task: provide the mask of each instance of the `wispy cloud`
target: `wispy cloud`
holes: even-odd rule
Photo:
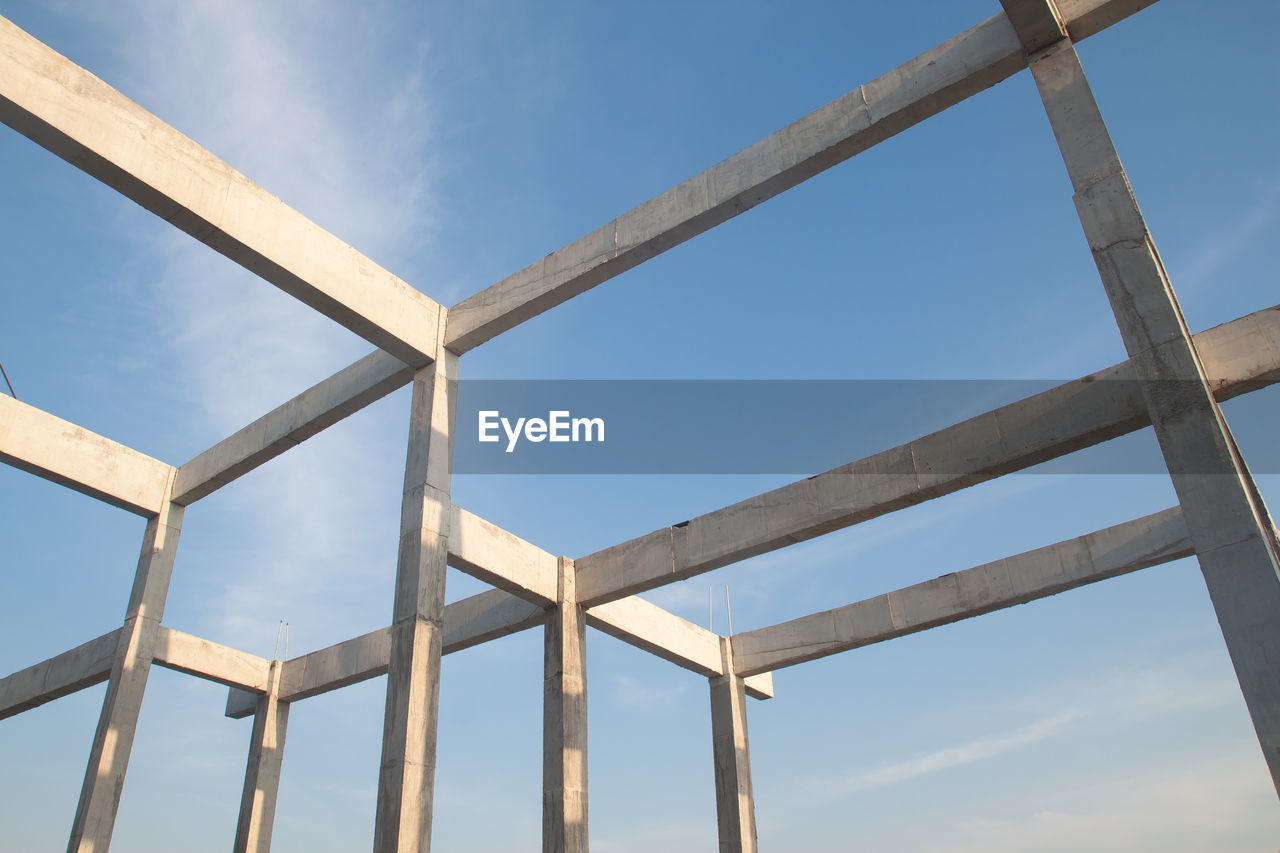
[[[944,770],[984,760],[1046,739],[1058,733],[1080,715],[1073,711],[1036,721],[1010,733],[979,738],[959,745],[947,747],[904,761],[886,765],[848,777],[838,784],[822,787],[822,795],[828,798],[842,797],[859,792],[884,787]]]
[[[128,0],[105,13],[71,8],[67,13],[91,16],[119,45],[120,68],[110,82],[297,210],[409,281],[431,247],[432,104],[425,90],[427,45],[402,43],[390,17],[360,5],[313,2],[300,7],[235,0],[195,0],[178,4],[149,0]],[[268,654],[278,618],[292,621],[295,651],[340,638],[327,636],[321,623],[361,605],[384,618],[389,608],[368,591],[386,592],[394,567],[399,468],[403,459],[403,425],[357,416],[229,487],[233,501],[217,496],[192,508],[186,526],[194,531],[211,519],[237,533],[203,541],[204,553],[179,555],[179,568],[203,560],[219,572],[192,626]],[[159,223],[143,234],[132,234],[144,255],[136,268],[153,271],[141,283],[137,300],[149,307],[152,329],[138,349],[181,408],[172,421],[191,438],[193,455],[372,349],[370,345],[180,232]],[[450,294],[429,294],[447,303]]]
[[[1194,288],[1213,284],[1224,267],[1252,242],[1257,240],[1273,227],[1280,215],[1280,180],[1273,179],[1263,186],[1251,205],[1230,221],[1211,224],[1206,230],[1203,242],[1183,266],[1177,281],[1179,287]]]
[[[768,830],[782,832],[808,810],[843,801],[855,801],[860,794],[901,784],[909,794],[912,781],[987,761],[1015,761],[1014,754],[1043,742],[1057,741],[1052,748],[1062,750],[1081,736],[1093,737],[1106,732],[1138,731],[1172,715],[1191,714],[1197,718],[1235,700],[1232,674],[1217,655],[1197,654],[1170,659],[1164,666],[1142,668],[1120,667],[1075,678],[1062,679],[1035,690],[1004,695],[990,705],[947,706],[948,721],[979,720],[986,722],[986,730],[957,743],[944,743],[910,757],[847,772],[818,774],[793,787],[797,797],[793,808],[780,811]],[[1004,806],[994,803],[975,811],[969,826],[972,838],[954,850],[978,849],[978,841],[1007,821],[1010,839],[1071,817],[1045,812],[1006,818]],[[1031,844],[1020,847],[1014,842],[992,849],[1069,849]],[[1085,801],[1093,797],[1095,781],[1079,789]],[[1211,808],[1195,820],[1211,821]],[[964,772],[975,774],[983,772],[975,768]],[[1131,822],[1130,828],[1142,826],[1141,822]],[[1013,724],[998,728],[1000,721]]]

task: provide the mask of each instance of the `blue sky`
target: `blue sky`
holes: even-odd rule
[[[2,14],[206,146],[273,193],[448,306],[997,11],[995,0],[896,3],[501,4],[162,2],[17,2]],[[748,708],[760,843],[776,850],[1259,850],[1277,846],[1280,814],[1196,564],[1188,559],[1018,608],[777,673],[777,698]],[[463,378],[1069,379],[1123,359],[1123,349],[1071,204],[1069,183],[1026,72],[466,355]],[[369,350],[369,346],[6,128],[0,228],[6,261],[0,316],[0,356],[20,399],[176,465]],[[1275,304],[1280,175],[1271,39],[1280,15],[1273,3],[1166,0],[1079,46],[1083,62],[1193,330]],[[289,620],[291,655],[384,626],[389,620],[408,394],[401,390],[189,509],[165,619],[171,626],[269,657],[279,620]],[[731,588],[735,630],[760,627],[1115,524],[1175,503],[1162,476],[1053,476],[1030,473],[991,483],[649,594],[653,602],[705,623],[708,586]],[[592,846],[602,851],[709,850],[716,836],[705,680],[593,631],[588,639]],[[528,631],[445,659],[434,839],[438,850],[539,849],[542,634]],[[123,613],[143,525],[136,517],[7,467],[0,471],[4,540],[0,672],[18,670],[116,627]],[[250,722],[223,718],[224,688],[157,668],[151,676],[114,838],[117,850],[224,850],[233,837]],[[787,481],[768,476],[458,477],[454,501],[553,552],[579,556]],[[366,848],[371,837],[384,686],[380,679],[293,706],[276,825],[278,851]],[[59,849],[65,844],[104,687],[94,687],[0,724],[0,826],[13,850]],[[1272,439],[1259,412],[1278,401],[1274,387],[1226,406],[1246,452]],[[450,600],[482,587],[450,570]],[[1259,477],[1273,506],[1280,502],[1280,477]]]

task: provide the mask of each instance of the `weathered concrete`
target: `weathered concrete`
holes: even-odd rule
[[[0,461],[135,513],[146,516],[158,513],[164,503],[173,473],[171,466],[5,395],[0,395]]]
[[[427,364],[438,343],[443,308],[242,176],[221,160],[81,68],[0,17],[0,121],[298,299],[415,368]]]
[[[293,702],[386,674],[390,660],[391,632],[389,626],[289,660],[284,665],[280,701]],[[444,637],[442,654],[448,654],[494,639],[541,625],[547,616],[545,610],[501,591],[490,590],[447,605],[444,612]],[[255,711],[257,694],[244,690],[232,689],[229,693],[226,711],[227,717],[244,718]]]
[[[1137,378],[1141,379],[1145,401],[1191,535],[1226,643],[1276,788],[1280,793],[1280,622],[1280,550],[1274,526],[1231,436],[1169,281],[1071,42],[1065,39],[1031,57],[1031,69],[1072,182],[1076,207]]]
[[[586,613],[587,624],[701,675],[720,675],[719,636],[635,596],[595,608]],[[284,665],[280,691],[281,701],[294,702],[386,674],[390,655],[390,628],[383,628],[289,660]],[[490,590],[447,605],[444,612],[443,655],[543,624],[548,611],[502,591]],[[251,688],[229,690],[225,716],[242,719],[255,712],[259,694]],[[774,697],[772,675],[764,673],[745,678],[748,695],[761,700]]]
[[[440,348],[432,365],[420,371],[414,380],[393,609],[385,717],[375,825],[374,853],[416,853],[429,850],[431,825],[440,670],[450,510],[451,445],[456,403],[457,356]]]
[[[179,467],[174,489],[174,501],[185,506],[204,497],[332,425],[412,381],[414,371],[398,359],[381,351],[376,351],[310,388]]]
[[[535,604],[555,604],[557,592],[557,557],[519,538],[499,527],[458,507],[452,507],[451,512],[449,543],[449,565],[492,585]]]
[[[731,641],[735,671],[743,675],[770,671],[948,624],[1192,555],[1194,550],[1180,510],[1176,507],[1105,529],[827,611],[732,636]]]
[[[108,686],[90,755],[68,846],[69,853],[102,853],[108,849],[123,786],[132,744],[166,599],[182,522],[183,508],[166,501],[159,514],[148,522],[124,624],[119,633]]]
[[[278,700],[282,661],[271,661],[267,687],[256,703],[254,723],[252,731],[236,835],[233,849],[235,853],[269,853],[282,763],[289,709],[289,703]]]
[[[9,717],[101,682],[109,677],[117,648],[120,629],[116,629],[68,651],[14,673],[0,680],[0,720]]]
[[[575,600],[573,563],[564,557],[558,561],[558,602],[549,612],[545,628],[544,687],[543,813],[543,853],[584,853],[588,851],[587,720],[585,617]]]
[[[589,608],[586,612],[587,624],[614,637],[651,653],[681,667],[708,677],[726,674],[720,636],[636,596]],[[746,690],[753,698],[768,699],[774,696],[772,676],[768,673],[746,679]]]
[[[710,691],[719,849],[722,853],[754,853],[758,848],[750,765],[749,744],[746,714],[746,696],[743,678],[732,671],[732,655],[728,638],[723,638],[721,643],[724,666],[728,674],[710,678]]]
[[[1012,26],[1028,53],[1033,53],[1067,37],[1064,21],[1056,4],[1050,0],[1001,0],[1001,4]]]
[[[228,686],[259,692],[267,691],[272,662],[264,658],[160,625],[157,632],[152,662],[163,667],[213,681]]]
[[[988,412],[917,440],[577,559],[579,599],[588,607],[679,580],[928,500],[1133,431],[1150,424],[1145,398],[1128,361]],[[1280,380],[1280,308],[1270,308],[1195,335],[1215,397],[1222,399]]]
[[[1014,74],[1027,65],[1022,45],[1003,15],[997,15],[821,108],[494,285],[450,308],[445,345],[461,354],[507,330],[731,218]],[[1078,0],[1064,9],[1068,23],[1081,38],[1155,1]]]

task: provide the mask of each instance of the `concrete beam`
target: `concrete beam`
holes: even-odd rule
[[[1031,70],[1072,183],[1075,206],[1127,350],[1189,530],[1226,644],[1276,789],[1280,794],[1280,631],[1274,617],[1280,610],[1280,547],[1273,522],[1214,397],[1211,376],[1189,332],[1175,294],[1071,42],[1063,40],[1031,56]]]
[[[1059,15],[1073,41],[1081,41],[1154,4],[1158,0],[1118,0],[1114,2],[1099,3],[1094,0],[1055,0]]]
[[[0,720],[9,717],[106,680],[109,675],[117,646],[120,629],[116,629],[95,639],[39,663],[16,672],[0,680]]]
[[[157,514],[165,502],[173,470],[171,466],[5,395],[0,395],[0,461],[134,513],[146,516]]]
[[[501,590],[489,590],[448,605],[445,610],[445,629],[444,652],[451,653],[543,624],[547,613],[543,608],[515,597]]]
[[[1025,50],[1002,13],[976,26],[823,107],[522,270],[450,308],[445,345],[461,354],[509,329],[733,217],[1026,68]],[[1064,9],[1068,26],[1078,25],[1079,38],[1148,4],[1125,0],[1078,0]]]
[[[1064,21],[1054,0],[1001,0],[1001,4],[1013,28],[1029,53],[1037,51],[1067,37]]]
[[[966,619],[1191,555],[1195,552],[1180,510],[1176,507],[1115,526],[841,607],[760,629],[736,634],[731,639],[735,671],[746,674],[767,672]]]
[[[454,505],[451,509],[448,564],[476,578],[537,605],[556,604],[557,557],[489,522]]]
[[[595,607],[587,613],[587,624],[691,671],[708,676],[722,674],[718,650],[719,636],[639,598],[630,598]],[[386,674],[390,651],[390,628],[384,628],[286,661],[282,674],[281,701],[294,702]],[[542,624],[548,612],[544,609],[500,590],[490,590],[447,605],[444,614],[445,633],[442,654],[448,654]],[[225,716],[242,719],[253,713],[259,694],[243,689],[230,690]],[[749,696],[760,700],[774,698],[772,675],[766,672],[745,678]]]
[[[588,798],[586,657],[585,620],[573,594],[575,575],[571,561],[561,557],[558,561],[558,602],[549,612],[544,629],[544,721],[542,850],[546,853],[589,853]]]
[[[281,771],[289,710],[289,703],[279,701],[279,692],[282,662],[277,660],[269,663],[270,669],[267,689],[257,700],[233,853],[269,853]]]
[[[292,659],[284,663],[281,688],[281,701],[293,702],[386,674],[390,655],[391,640],[389,626]],[[499,590],[490,590],[447,605],[444,612],[444,639],[442,653],[448,654],[542,624],[546,617],[546,610]],[[234,718],[245,718],[254,712],[257,694],[245,690],[231,689],[225,715]]]
[[[722,638],[721,645],[727,673],[709,679],[713,738],[713,749],[719,849],[723,853],[756,853],[758,846],[750,762],[744,678],[733,672],[728,638]]]
[[[589,607],[682,579],[931,499],[1131,432],[1150,424],[1145,398],[1128,361],[983,414],[917,440],[578,559],[578,596]],[[1222,400],[1280,379],[1280,308],[1270,308],[1195,335],[1215,397]]]
[[[163,667],[216,682],[228,686],[259,692],[267,691],[272,662],[264,658],[169,628],[159,626],[153,653],[153,662]]]
[[[708,677],[726,675],[721,648],[721,636],[673,614],[637,596],[633,596],[593,607],[586,611],[587,624],[607,634],[651,653],[678,666]],[[757,699],[768,699],[774,696],[771,674],[766,673],[746,679],[747,694]]]
[[[413,370],[398,359],[381,351],[376,351],[300,394],[179,467],[174,489],[174,501],[185,506],[204,497],[332,425],[403,386],[412,379]]]
[[[419,368],[429,362],[440,338],[443,308],[242,176],[221,160],[87,72],[0,17],[0,121],[308,305],[407,363]]]

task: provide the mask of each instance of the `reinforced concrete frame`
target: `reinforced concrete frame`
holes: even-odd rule
[[[336,239],[180,133],[4,19],[0,19],[0,120],[379,348],[179,467],[162,462],[8,397],[0,396],[0,460],[147,518],[133,590],[121,627],[0,680],[0,719],[101,682],[108,684],[67,849],[104,852],[109,845],[151,664],[228,685],[227,716],[253,718],[235,851],[268,851],[288,718],[296,701],[386,674],[387,692],[374,836],[374,851],[421,851],[430,847],[440,656],[541,624],[545,633],[543,804],[543,850],[588,850],[585,631],[587,624],[709,679],[720,850],[757,849],[745,699],[772,697],[772,671],[1043,597],[1194,554],[1199,561],[1268,769],[1280,792],[1280,548],[1274,526],[1217,403],[1280,381],[1280,305],[1195,334],[1189,332],[1073,46],[1156,0],[1001,0],[1002,11],[447,310]],[[1126,348],[1129,360],[863,459],[577,559],[553,555],[450,502],[454,399],[461,355],[502,333],[1025,69],[1033,75],[1074,190],[1074,201]],[[372,402],[411,382],[413,387],[392,620],[386,628],[286,660],[270,661],[163,625],[163,611],[186,507]],[[1172,508],[1048,546],[774,626],[722,637],[661,609],[636,594],[919,503],[1151,425],[1155,429],[1179,502]],[[446,565],[469,573],[495,589],[444,605]]]

